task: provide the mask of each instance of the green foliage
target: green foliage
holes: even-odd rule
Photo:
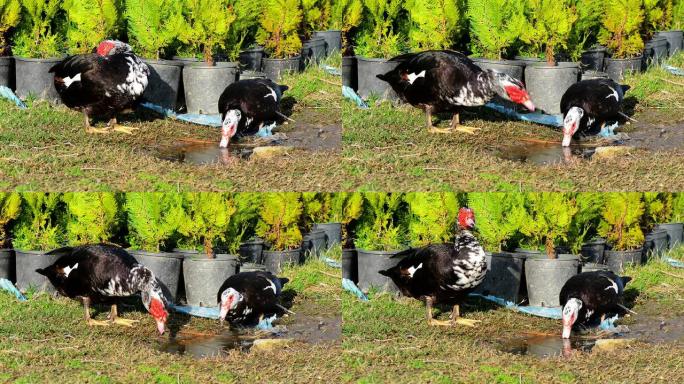
[[[602,212],[602,219],[599,225],[598,232],[603,237],[612,245],[613,249],[621,251],[641,248],[644,241],[644,236],[640,227],[640,219],[644,212],[644,204],[639,193],[604,193],[605,205]]]
[[[451,242],[453,240],[459,207],[458,201],[455,193],[447,192],[440,193],[409,193],[405,195],[404,199],[408,206],[408,231],[407,235],[410,245],[416,247],[425,246],[430,244]]]
[[[165,48],[169,46],[178,36],[179,31],[185,26],[182,14],[182,2],[177,0],[125,0],[125,16],[128,22],[128,33],[133,45],[140,56],[150,59],[159,59]]]
[[[362,20],[363,14],[363,9],[364,9],[362,0],[336,0],[332,2],[331,15],[331,28],[339,29],[345,34],[355,27],[359,26]]]
[[[0,55],[4,54],[7,49],[6,37],[9,30],[17,26],[20,20],[21,12],[21,6],[19,0],[0,0]]]
[[[63,213],[60,205],[61,199],[60,194],[56,193],[25,193],[21,195],[22,199],[22,204],[21,213],[14,231],[13,245],[15,249],[45,251],[57,248],[61,243],[63,233],[62,226]]]
[[[7,246],[8,239],[7,234],[9,223],[16,219],[19,215],[21,211],[21,196],[17,193],[0,193],[0,247]]]
[[[360,249],[371,250],[383,250],[387,251],[396,250],[403,248],[404,230],[400,224],[402,217],[402,194],[398,193],[366,193],[364,196],[365,203],[364,210],[357,232],[356,246]]]
[[[235,211],[232,216],[227,231],[225,245],[229,254],[237,254],[241,243],[246,239],[253,235],[259,218],[259,210],[261,203],[260,193],[237,193],[232,196]]]
[[[64,0],[62,7],[66,14],[66,44],[70,54],[83,54],[88,53],[102,41],[115,36],[119,25],[119,10],[118,5],[120,5],[118,0]]]
[[[22,18],[17,35],[15,39],[13,50],[14,54],[22,57],[39,58],[46,58],[59,57],[62,44],[61,38],[56,29],[57,20],[59,15],[61,0],[21,0],[22,10]]]
[[[643,0],[644,18],[641,32],[643,36],[651,37],[656,31],[665,29],[670,24],[666,16],[666,10],[668,7],[668,1],[662,0]],[[670,3],[670,9],[671,7],[671,0]]]
[[[189,46],[195,53],[202,52],[204,61],[209,64],[213,63],[213,54],[216,48],[221,47],[225,47],[225,43],[230,33],[231,24],[235,21],[236,16],[230,4],[229,0],[182,0],[182,11],[184,19],[184,23],[178,32],[178,39],[183,43]]]
[[[256,230],[257,235],[261,237],[270,245],[273,250],[281,251],[291,249],[295,249],[301,246],[302,236],[298,227],[298,223],[303,211],[302,203],[300,193],[266,193],[262,195],[262,205],[259,213],[260,217]]]
[[[582,52],[597,43],[599,31],[601,26],[601,18],[603,14],[604,0],[574,0],[570,2],[571,6],[575,8],[577,13],[577,19],[572,28],[568,41],[567,51],[573,61],[579,61]]]
[[[364,7],[366,11],[366,17],[362,33],[357,41],[357,46],[356,51],[357,55],[373,58],[390,58],[400,53],[402,46],[402,36],[395,29],[394,25],[397,20],[402,9],[402,0],[363,0]]]
[[[644,214],[641,221],[641,227],[650,230],[657,224],[669,222],[672,212],[672,194],[666,193],[647,192],[643,194],[644,208]]]
[[[583,244],[592,236],[596,235],[596,230],[599,224],[601,217],[601,213],[603,208],[604,194],[600,193],[578,193],[575,197],[577,211],[572,220],[567,238],[567,243],[575,254],[579,253]]]
[[[526,195],[526,204],[530,217],[521,224],[520,232],[529,238],[535,248],[543,246],[549,258],[556,258],[554,247],[562,242],[568,242],[567,235],[571,227],[574,215],[577,213],[576,203],[572,195],[564,193],[530,193]]]
[[[120,216],[120,206],[116,196],[112,193],[66,193],[63,197],[66,207],[66,240],[71,245],[78,245],[107,242],[112,239],[118,228]]]
[[[409,47],[414,51],[419,51],[437,49],[445,49],[450,48],[453,44],[455,36],[460,28],[461,12],[456,1],[452,0],[407,0],[403,6],[408,12],[411,25],[409,31]]]
[[[155,252],[159,252],[165,245],[167,240],[172,237],[186,217],[183,208],[181,195],[177,193],[127,193],[125,207],[129,230],[128,240],[132,248]]]
[[[684,222],[684,193],[676,193],[672,198],[672,214],[670,220],[672,222]]]
[[[303,228],[307,230],[311,229],[314,223],[323,223],[328,222],[330,211],[330,194],[324,193],[304,192],[302,195],[303,213],[301,223],[300,223]]]
[[[602,26],[599,36],[599,42],[604,45],[611,51],[614,58],[624,58],[638,56],[643,50],[644,44],[639,32],[642,23],[644,19],[644,11],[641,5],[642,0],[607,0],[602,21]]]
[[[225,46],[228,56],[231,61],[236,61],[241,50],[245,49],[247,44],[253,43],[252,39],[256,34],[259,25],[258,21],[261,15],[261,6],[262,2],[259,0],[228,0],[230,7],[232,7],[235,17],[228,34]]]
[[[218,241],[225,241],[232,215],[237,211],[233,201],[229,195],[220,193],[184,193],[182,196],[182,203],[184,215],[183,219],[178,222],[178,231],[183,237],[180,247],[185,248],[203,250],[207,256],[213,256],[213,250]]]
[[[303,36],[307,38],[311,37],[312,33],[317,30],[323,30],[327,28],[330,12],[330,0],[301,0],[302,16],[302,26],[299,31]]]
[[[528,218],[528,216],[524,205],[525,195],[521,193],[468,193],[468,206],[473,209],[475,215],[476,225],[476,229],[485,248],[492,251],[499,251],[509,248],[505,242],[517,234],[522,222]]]
[[[502,59],[507,50],[520,36],[525,25],[524,4],[522,0],[469,0],[467,13],[470,24],[471,42],[471,50],[476,54],[491,59]]]
[[[684,0],[677,0],[674,4],[672,9],[671,28],[677,30],[684,29]]]
[[[363,211],[363,205],[364,201],[362,193],[334,193],[330,198],[330,212],[328,220],[331,222],[339,222],[346,225],[360,218]]]
[[[546,58],[547,63],[551,65],[555,64],[555,55],[558,47],[567,48],[567,44],[574,24],[578,17],[575,9],[571,7],[569,0],[526,0],[527,25],[522,31],[521,40],[527,44],[532,53],[536,56],[543,53]]]
[[[273,58],[283,58],[292,57],[300,54],[302,43],[298,34],[298,29],[303,19],[302,11],[299,0],[267,0],[263,10],[263,14],[261,20],[261,26],[257,34],[257,42],[263,45]]]

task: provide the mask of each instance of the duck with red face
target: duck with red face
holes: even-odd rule
[[[47,253],[59,257],[53,265],[35,271],[47,277],[61,295],[83,301],[85,312],[85,320],[89,325],[104,326],[115,324],[132,327],[138,321],[119,318],[116,303],[117,299],[134,295],[140,293],[143,304],[155,321],[157,330],[162,335],[165,331],[168,315],[166,307],[167,301],[163,293],[160,282],[156,279],[152,271],[140,264],[124,249],[106,244],[61,248]],[[90,314],[91,303],[107,303],[112,305],[108,321],[98,321],[93,319]]]
[[[230,276],[222,285],[217,295],[217,299],[220,310],[220,320],[222,324],[225,320],[232,326],[248,326],[255,325],[262,319],[282,312],[283,308],[279,303],[283,287],[289,280],[285,278],[279,278],[269,272],[255,271],[257,272],[243,272]]]

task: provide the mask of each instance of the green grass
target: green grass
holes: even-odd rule
[[[122,382],[181,383],[209,382],[228,383],[257,382],[314,382],[325,378],[336,382],[342,371],[341,348],[339,343],[309,344],[298,342],[276,352],[234,352],[225,358],[201,360],[159,352],[158,347],[162,342],[149,315],[138,311],[126,312],[123,317],[142,321],[132,329],[121,327],[89,327],[84,323],[82,307],[79,303],[65,298],[52,298],[46,295],[31,296],[28,302],[20,303],[7,294],[0,291],[0,382],[34,383],[39,382],[73,382],[96,383]],[[285,288],[296,292],[292,309],[297,313],[315,308],[322,313],[334,315],[341,313],[339,281],[331,276],[340,273],[319,262],[310,263],[287,270],[282,274],[292,280]],[[197,332],[212,333],[220,331],[217,321],[197,318],[185,319],[171,314],[170,328],[174,327]]]
[[[679,382],[684,376],[684,343],[657,344],[637,343],[628,348],[615,352],[576,353],[572,357],[542,359],[532,356],[521,356],[502,352],[497,349],[499,341],[519,336],[524,332],[560,334],[560,322],[521,314],[500,308],[481,300],[470,300],[462,311],[465,318],[482,320],[478,328],[456,327],[431,327],[426,324],[424,305],[419,301],[406,298],[396,299],[386,294],[371,295],[371,300],[365,304],[345,293],[343,303],[344,360],[348,367],[343,377],[345,381],[363,383],[405,382],[462,383],[529,383],[638,382],[659,382],[666,378]],[[684,275],[666,264],[654,262],[627,272],[635,280],[628,286],[632,295],[637,295],[634,310],[640,313],[648,308],[647,313],[667,319],[684,315],[684,278],[677,278],[663,273]],[[446,313],[438,315],[442,318],[449,317]]]
[[[54,107],[42,102],[29,101],[30,109],[24,112],[2,98],[0,102],[0,189],[67,191],[93,191],[112,190],[135,191],[181,190],[224,191],[310,191],[336,191],[340,189],[343,170],[337,152],[325,151],[315,152],[300,150],[291,151],[289,155],[268,159],[242,160],[230,166],[196,166],[159,160],[152,155],[157,147],[167,147],[194,141],[205,141],[218,144],[220,133],[216,128],[197,126],[170,120],[157,119],[148,114],[124,117],[122,123],[141,129],[132,136],[120,134],[98,135],[85,134],[82,115],[63,107]],[[286,77],[282,82],[291,88],[284,103],[293,110],[292,118],[303,124],[315,126],[341,125],[339,80],[319,67],[310,67],[306,72]]]
[[[446,135],[426,133],[424,113],[420,110],[406,105],[395,107],[388,102],[371,102],[370,110],[362,110],[346,100],[343,105],[344,143],[344,163],[351,176],[344,186],[353,189],[402,191],[455,189],[469,191],[518,190],[571,191],[639,191],[643,190],[676,191],[684,188],[684,166],[679,159],[684,153],[684,149],[663,151],[635,150],[629,155],[606,159],[597,159],[564,165],[542,166],[503,160],[496,155],[498,149],[506,145],[517,144],[526,139],[561,142],[561,131],[547,127],[516,121],[509,121],[483,108],[470,109],[461,115],[464,124],[483,129],[474,136],[458,133]],[[634,76],[625,81],[634,88],[630,92],[631,102],[637,101],[635,118],[646,124],[681,125],[684,108],[684,81],[660,68],[653,68],[646,73]],[[682,66],[684,53],[670,59],[672,65]]]

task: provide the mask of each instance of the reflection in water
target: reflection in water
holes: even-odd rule
[[[533,355],[541,358],[558,357],[569,357],[576,351],[587,352],[591,351],[595,344],[595,340],[580,339],[580,338],[563,339],[559,336],[535,336],[523,337],[506,341],[501,344],[499,349],[504,352],[521,355]]]
[[[253,339],[247,338],[243,338],[239,335],[234,333],[228,333],[210,337],[203,337],[185,338],[181,337],[171,339],[161,345],[159,350],[169,353],[183,355],[187,354],[196,358],[204,358],[219,357],[227,355],[232,350],[238,350],[245,351],[249,349],[253,343]]]

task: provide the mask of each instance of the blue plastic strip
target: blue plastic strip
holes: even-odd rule
[[[534,112],[535,113],[520,113],[514,108],[509,107],[493,102],[485,104],[485,107],[492,109],[509,117],[519,120],[555,127],[563,127],[563,115],[551,115]]]
[[[681,69],[673,66],[667,65],[665,67],[666,70],[674,75],[679,76],[684,76],[684,70]]]
[[[345,98],[349,99],[355,103],[359,108],[364,109],[369,109],[369,107],[367,103],[351,88],[347,86],[342,86],[342,93]]]
[[[206,307],[190,306],[186,306],[172,305],[171,307],[174,311],[192,316],[205,318],[214,319],[218,320],[220,316],[220,312],[218,307]]]
[[[5,86],[0,86],[0,97],[4,98],[14,103],[18,107],[22,109],[27,109],[27,107],[25,103],[17,97],[11,89]]]
[[[682,261],[676,260],[671,258],[667,258],[666,260],[672,267],[679,268],[684,268],[684,262]]]
[[[474,297],[479,297],[510,309],[523,313],[536,316],[554,319],[562,319],[561,307],[548,307],[526,306],[520,306],[512,302],[504,300],[504,299],[490,295],[485,295],[474,293],[470,293],[469,296]]]
[[[28,300],[27,299],[17,288],[16,288],[12,282],[6,279],[2,278],[0,278],[0,289],[8,292],[14,295],[18,300],[23,302]]]
[[[324,260],[325,263],[332,268],[341,269],[341,263],[337,261],[326,257]]]
[[[334,76],[341,76],[342,74],[339,68],[334,67],[326,65],[324,68],[325,71],[330,74]]]

